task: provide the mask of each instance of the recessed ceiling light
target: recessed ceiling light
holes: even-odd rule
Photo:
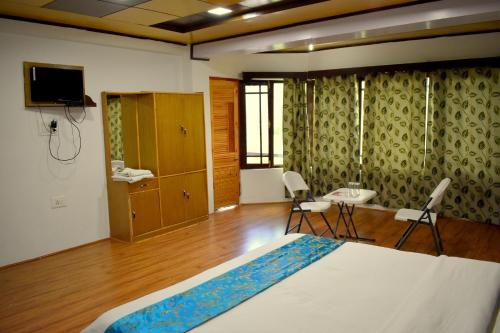
[[[208,13],[215,15],[224,15],[228,14],[232,12],[232,10],[222,7],[218,7],[210,10],[208,10]]]
[[[308,46],[308,50],[311,51],[315,50],[314,49],[314,45],[313,44],[309,44]]]
[[[242,18],[246,20],[247,19],[255,18],[256,17],[260,15],[257,13],[249,13],[247,14],[242,15]]]

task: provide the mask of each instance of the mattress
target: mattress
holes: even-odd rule
[[[498,304],[500,289],[500,264],[475,260],[443,256],[437,257],[357,243],[348,242],[326,256],[232,309],[195,328],[190,332],[203,333],[228,332],[400,332],[485,332],[493,330],[494,320],[498,314]],[[102,315],[82,332],[87,333],[104,332],[113,322],[130,313],[192,288],[232,269],[242,265],[302,236],[294,233],[176,284],[110,310]]]

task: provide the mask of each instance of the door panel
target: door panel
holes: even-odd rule
[[[212,131],[213,168],[214,178],[214,202],[215,208],[239,203],[240,190],[239,147],[239,84],[238,80],[214,78],[210,78],[211,117]]]
[[[183,155],[185,138],[182,130],[183,112],[184,106],[183,95],[179,94],[156,94],[156,117],[157,127],[159,176],[163,176],[182,173],[184,170]]]
[[[161,228],[161,218],[160,207],[159,190],[153,190],[151,191],[147,191],[130,194],[131,208],[133,231],[134,236],[137,236]]]
[[[239,196],[239,166],[235,166],[232,164],[227,166],[215,167],[214,170],[214,190],[217,194],[217,201],[220,207],[235,204],[235,196],[236,192]]]
[[[185,204],[186,198],[185,194],[186,189],[185,182],[185,175],[177,175],[179,176],[164,177],[160,179],[160,188],[162,203],[161,208],[162,206],[163,225],[165,226],[174,225],[183,222],[185,219]]]
[[[201,94],[184,95],[184,101],[183,124],[186,130],[184,136],[185,140],[184,145],[184,152],[185,172],[201,170],[206,168],[205,138],[204,125],[203,95]]]
[[[185,175],[186,192],[187,190],[186,201],[186,220],[190,220],[199,217],[208,215],[207,187],[206,171],[201,172],[193,173]]]

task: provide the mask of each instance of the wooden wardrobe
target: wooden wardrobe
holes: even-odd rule
[[[110,237],[132,242],[193,224],[208,218],[207,180],[203,99],[203,93],[163,93],[151,92],[129,93],[116,93],[104,92],[102,96],[105,147],[110,230]],[[110,130],[108,107],[109,99],[119,99],[121,110],[121,145],[123,152],[122,158],[126,167],[151,170],[155,177],[130,184],[126,182],[120,182],[112,180]]]

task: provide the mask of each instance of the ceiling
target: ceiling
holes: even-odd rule
[[[209,0],[0,0],[0,16],[72,27],[183,44],[201,44],[245,36],[308,24],[370,13],[382,13],[396,8],[421,6],[438,1],[392,0]],[[424,38],[438,36],[500,30],[500,17],[442,27],[430,27],[395,33],[390,31],[376,36],[367,36],[347,37],[343,40],[323,41],[315,44],[314,50],[343,47],[362,44],[386,42],[394,40]],[[261,50],[259,52],[311,52],[307,42],[300,45],[292,43],[284,47]],[[222,7],[233,11],[224,15],[215,15],[207,11]]]

